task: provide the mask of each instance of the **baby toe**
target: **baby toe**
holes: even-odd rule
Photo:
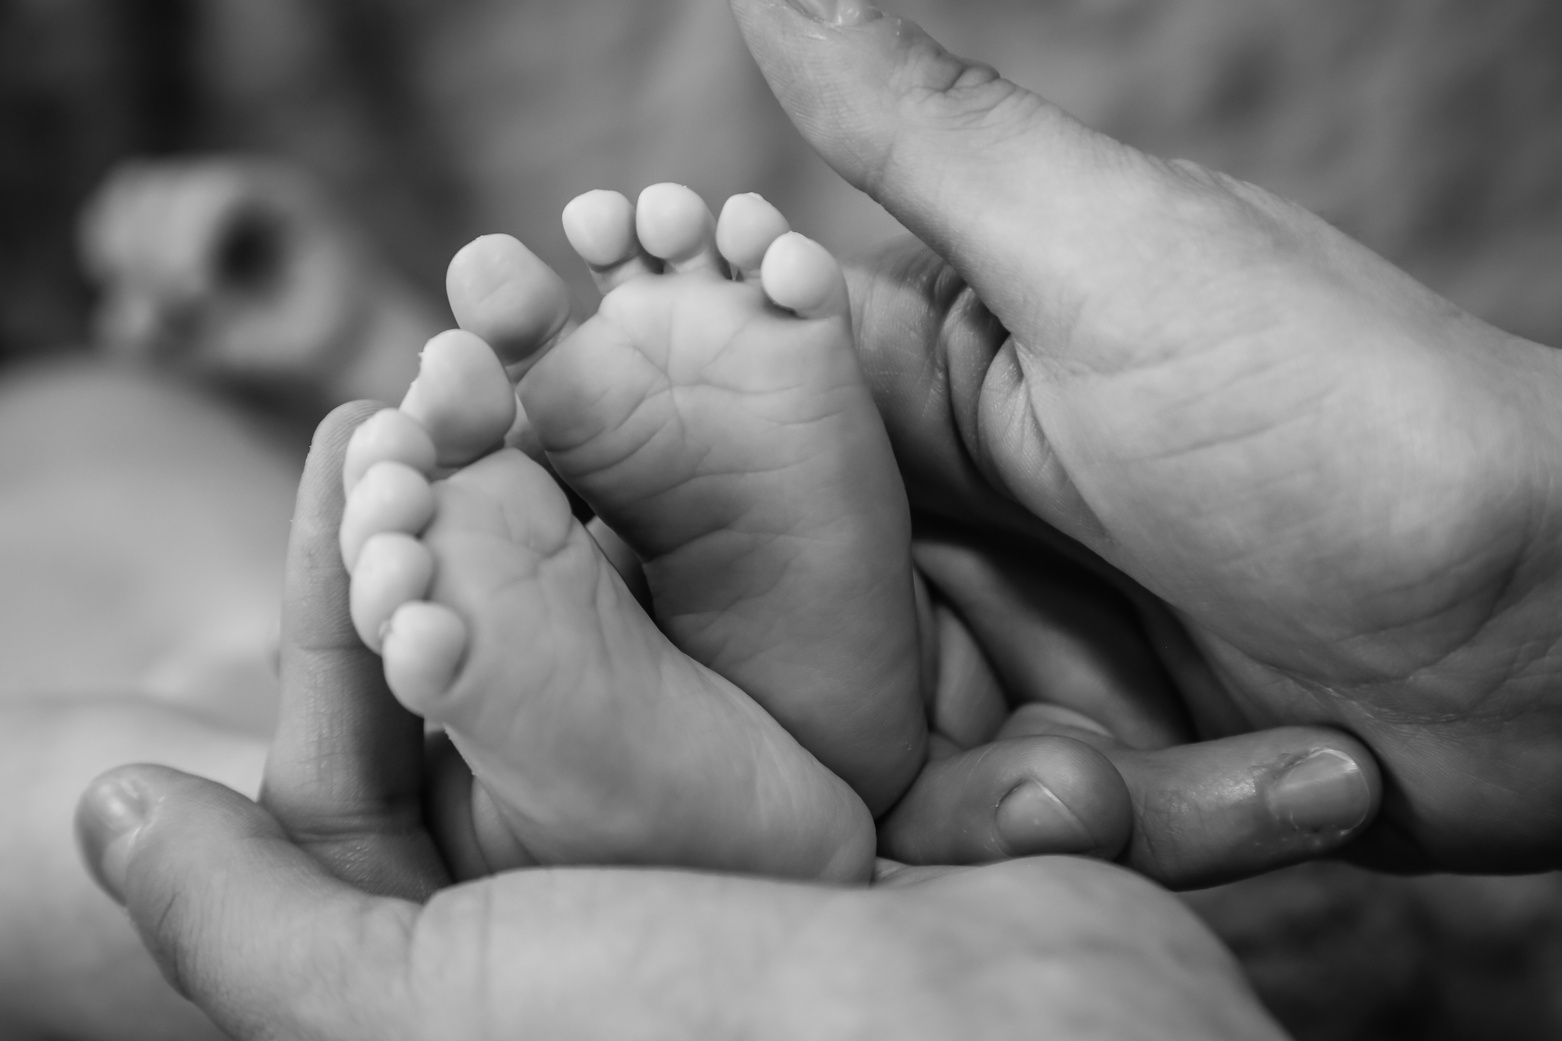
[[[761,267],[761,282],[771,302],[804,318],[822,318],[848,315],[849,301],[844,276],[838,262],[823,246],[795,232],[788,232],[775,240],[765,254]]]
[[[419,423],[428,433],[434,445],[439,466],[461,466],[499,447],[515,419],[516,405],[514,390],[498,357],[484,340],[462,329],[444,332],[430,340],[422,353],[419,372],[400,406],[402,411]]]
[[[398,607],[410,601],[421,600],[426,596],[434,573],[434,559],[428,548],[412,536],[402,533],[391,532],[372,535],[360,549],[349,592],[349,611],[356,630],[366,646],[378,652],[382,647],[384,627]]]
[[[345,454],[343,466],[343,484],[349,495],[367,471],[380,462],[398,462],[426,476],[432,476],[436,465],[436,449],[426,430],[410,416],[396,408],[386,408],[368,418],[351,435]]]
[[[704,271],[725,273],[715,242],[715,220],[702,198],[688,187],[672,183],[651,185],[641,193],[636,209],[636,231],[641,245],[650,255],[662,259],[670,270],[677,273]]]
[[[374,535],[391,531],[417,536],[428,524],[435,513],[435,495],[425,476],[400,462],[386,461],[372,466],[348,495],[339,530],[339,539],[344,565],[351,574],[364,543]]]
[[[763,258],[772,244],[790,230],[787,220],[775,207],[756,193],[731,196],[723,207],[716,229],[716,243],[720,253],[740,279],[750,281],[759,277]]]
[[[599,291],[605,294],[628,280],[660,272],[661,264],[642,249],[635,230],[636,220],[634,205],[619,192],[596,190],[577,197],[566,206],[562,215],[563,227],[571,246],[587,264]]]

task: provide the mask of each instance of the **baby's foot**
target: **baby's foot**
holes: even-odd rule
[[[403,409],[382,412],[361,427],[350,446],[345,475],[350,489],[340,535],[350,571],[353,620],[367,643],[382,650],[388,685],[406,707],[444,726],[473,770],[473,836],[491,870],[533,863],[659,863],[810,877],[862,880],[873,866],[873,823],[859,799],[734,685],[680,653],[652,623],[570,510],[563,492],[540,466],[515,449],[492,450],[514,420],[514,396],[501,363],[483,341],[467,333],[449,333],[431,342]],[[431,485],[437,462],[457,464],[478,459]]]
[[[594,192],[576,199],[565,211],[566,232],[608,292],[597,315],[542,354],[518,384],[519,397],[551,465],[640,556],[658,621],[677,646],[748,692],[825,764],[849,782],[877,814],[896,801],[923,763],[925,735],[906,498],[886,433],[854,353],[846,286],[838,264],[822,247],[790,231],[779,212],[755,195],[731,198],[718,224],[696,194],[678,185],[647,188],[636,208],[616,193]]]

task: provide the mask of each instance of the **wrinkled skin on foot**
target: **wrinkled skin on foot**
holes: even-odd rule
[[[662,572],[655,611],[683,649],[732,678],[867,797],[866,780],[893,797],[902,766],[923,768],[878,826],[881,854],[916,864],[972,863],[1051,852],[1116,858],[1170,886],[1199,886],[1314,857],[1349,842],[1377,810],[1380,783],[1368,751],[1348,736],[1319,727],[1294,727],[1187,745],[1186,720],[1143,642],[1130,604],[1086,573],[1091,588],[1039,560],[993,560],[990,532],[969,545],[923,538],[916,561],[937,584],[932,598],[919,597],[920,656],[896,645],[913,634],[892,599],[874,609],[844,593],[857,578],[905,567],[900,499],[875,412],[871,431],[831,435],[824,466],[860,470],[879,483],[850,478],[853,495],[814,497],[825,509],[846,504],[851,523],[834,532],[867,534],[873,552],[852,551],[850,568],[829,567],[813,592],[769,586],[763,610],[720,610],[747,581],[742,572],[686,554]],[[439,432],[415,470],[438,458],[457,465],[490,448],[514,418],[507,440],[540,457],[542,443],[601,411],[603,388],[626,389],[615,360],[572,366],[582,378],[541,390],[536,384],[572,337],[559,280],[543,262],[509,236],[487,236],[463,248],[450,265],[450,304],[464,330],[432,341],[403,408]],[[640,207],[614,192],[587,192],[564,209],[564,226],[609,301],[638,284],[649,302],[669,303],[669,292],[742,291],[714,268],[724,258],[734,278],[782,293],[792,314],[840,314],[830,283],[794,275],[825,274],[834,264],[770,269],[768,243],[786,241],[786,220],[758,196],[733,196],[716,223],[693,191],[666,183],[646,190]],[[628,484],[618,476],[607,485],[564,455],[552,460],[637,545],[635,550],[595,519],[591,533],[643,600],[651,599],[640,563],[667,550],[647,533],[711,518],[711,507],[688,499],[624,500],[635,483],[687,473],[686,461],[649,461]],[[773,488],[775,445],[767,434],[763,453],[740,449],[739,473],[765,457],[761,482],[726,487],[752,517],[791,503],[794,492]],[[919,663],[929,700],[929,759],[900,753],[897,732]],[[727,638],[686,641],[669,618],[670,605],[689,607],[691,594],[706,597]],[[469,333],[490,370],[489,344],[504,371],[481,378],[435,362]],[[452,656],[396,653],[387,651],[387,676],[404,663],[428,681],[456,666]],[[508,374],[541,409],[518,417],[509,394],[489,397]],[[717,426],[720,450],[733,449],[752,417],[727,414]],[[355,494],[341,528],[348,561],[363,536]],[[748,568],[796,570],[763,545],[743,559]],[[465,624],[420,610],[419,630],[453,633]],[[355,578],[355,610],[410,596],[397,576],[390,599],[360,598],[362,574]],[[771,648],[737,672],[727,646]],[[372,609],[358,627],[371,647],[385,615]],[[397,574],[422,584],[432,565],[409,560]],[[348,484],[370,459],[349,447]],[[814,605],[848,605],[846,628]],[[675,441],[703,452],[712,436],[691,433]],[[872,687],[839,682],[855,671],[876,679]],[[1007,720],[1006,690],[1026,701]],[[783,338],[783,354],[800,362],[807,356]],[[870,654],[846,634],[867,632]],[[382,413],[361,429],[363,436],[394,413]],[[719,636],[719,626],[700,626],[694,636]],[[843,372],[838,359],[811,375]],[[833,677],[839,697],[813,678]],[[805,631],[823,621],[822,644]],[[405,697],[409,688],[392,674],[391,687]],[[976,581],[950,582],[974,566]],[[888,652],[895,669],[872,666]],[[424,516],[408,501],[403,519]]]
[[[746,39],[785,108],[824,158],[903,221],[937,256],[892,256],[855,286],[862,345],[916,502],[969,529],[1007,532],[1039,550],[1061,544],[1129,597],[1196,735],[1211,736],[1294,723],[1336,725],[1361,737],[1382,760],[1390,785],[1374,853],[1402,864],[1517,870],[1562,864],[1562,701],[1555,684],[1561,577],[1556,355],[1472,319],[1310,215],[1255,188],[1186,164],[1160,162],[1093,133],[992,71],[951,56],[909,23],[845,3],[836,24],[821,24],[774,0],[733,0]]]
[[[405,707],[444,727],[476,776],[471,811],[485,873],[526,864],[652,863],[840,880],[865,880],[873,861],[872,816],[842,779],[882,805],[893,802],[922,764],[923,719],[906,501],[878,414],[851,346],[846,286],[837,262],[755,197],[742,197],[721,247],[703,200],[669,184],[646,190],[636,224],[627,199],[602,192],[571,204],[589,246],[605,236],[621,243],[617,276],[639,255],[680,270],[637,272],[610,294],[597,317],[551,343],[557,279],[512,238],[477,241],[452,264],[452,303],[459,316],[508,331],[497,349],[467,329],[435,336],[400,408],[381,412],[354,431],[344,462],[343,561],[352,573],[351,616],[364,644],[382,652],[388,686]],[[678,647],[651,622],[605,556],[544,468],[514,449],[493,450],[517,419],[515,368],[524,411],[551,463],[643,556],[659,619]],[[438,463],[457,469],[430,485]]]
[[[788,232],[783,216],[753,195],[729,199],[719,223],[696,194],[675,184],[646,188],[632,210],[625,198],[597,192],[572,202],[565,219],[584,256],[612,285],[595,316],[539,359],[518,386],[519,398],[555,471],[634,549],[643,563],[657,622],[684,652],[741,687],[858,793],[876,815],[896,802],[922,764],[925,732],[906,499],[887,438],[852,345],[845,285],[835,259],[810,240]],[[661,273],[629,270],[647,262],[663,267]],[[594,248],[611,239],[622,246],[613,252]]]

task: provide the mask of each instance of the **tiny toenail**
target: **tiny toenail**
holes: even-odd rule
[[[793,7],[813,20],[834,26],[849,27],[860,25],[881,18],[882,12],[864,0],[789,0]]]

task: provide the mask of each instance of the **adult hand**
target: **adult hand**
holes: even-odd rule
[[[127,767],[100,778],[81,802],[77,823],[89,864],[108,891],[123,902],[171,981],[236,1038],[282,1037],[480,1039],[502,1037],[846,1038],[868,1033],[910,1038],[1127,1037],[1278,1038],[1280,1032],[1258,1007],[1229,956],[1175,899],[1116,866],[1069,858],[1039,859],[944,873],[901,871],[874,889],[851,889],[658,870],[530,869],[448,889],[419,809],[421,728],[382,689],[378,663],[352,638],[336,541],[342,448],[364,409],[353,405],[326,420],[310,458],[295,520],[284,629],[283,720],[267,775],[267,810],[216,784],[158,767]]]
[[[442,891],[425,904],[365,894],[334,877],[288,838],[275,819],[227,789],[161,768],[139,766],[107,776],[90,793],[84,809],[105,844],[103,878],[122,899],[173,983],[234,1037],[398,1038],[455,1041],[508,1037],[851,1038],[1186,1037],[1251,1041],[1282,1036],[1253,1000],[1230,957],[1175,899],[1117,867],[1069,858],[1019,861],[872,889],[840,889],[707,874],[641,870],[544,869],[516,872]]]
[[[1382,788],[1373,755],[1348,735],[1321,727],[1288,726],[1199,741],[1147,634],[1142,613],[1113,583],[1055,551],[1047,538],[1015,536],[997,524],[956,524],[923,514],[913,554],[932,594],[934,695],[930,720],[932,757],[906,796],[879,825],[880,855],[922,864],[974,863],[1044,852],[1070,852],[1117,860],[1172,888],[1201,888],[1346,849],[1372,820]]]
[[[1562,697],[1556,690],[1562,598],[1556,401],[1562,358],[1469,317],[1316,218],[1254,187],[1186,163],[1159,161],[1084,128],[1035,95],[946,52],[913,25],[851,0],[732,0],[747,43],[801,132],[842,175],[883,204],[949,266],[899,257],[858,302],[863,343],[916,502],[965,527],[1055,541],[1058,532],[1121,577],[1196,733],[1219,736],[1284,724],[1331,724],[1359,736],[1381,760],[1390,783],[1374,834],[1377,854],[1404,864],[1487,871],[1553,867],[1562,862]],[[1000,586],[971,573],[968,554],[945,578],[1001,607]]]

